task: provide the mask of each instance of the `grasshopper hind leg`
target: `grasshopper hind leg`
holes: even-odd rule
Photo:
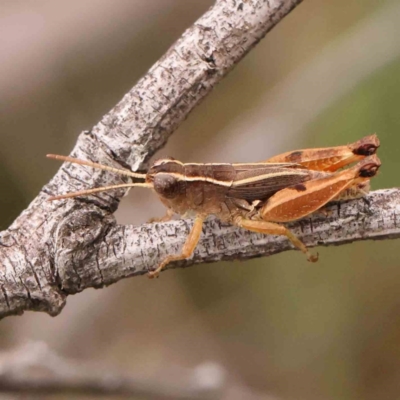
[[[259,220],[255,221],[241,217],[237,218],[235,222],[242,227],[256,232],[283,235],[287,236],[294,246],[300,249],[303,253],[307,254],[309,261],[316,261],[317,257],[309,253],[305,245],[292,233],[284,226],[279,224],[298,220],[311,214],[319,210],[331,201],[349,195],[357,195],[361,191],[368,188],[370,178],[375,176],[381,164],[377,156],[373,155],[364,159],[356,165],[348,169],[337,172],[320,179],[312,180],[303,183],[301,187],[288,187],[277,192],[271,197],[267,201],[261,208],[258,214]]]
[[[318,261],[318,253],[314,254],[310,252],[302,241],[288,229],[284,226],[276,223],[265,221],[257,221],[248,219],[241,217],[237,217],[234,222],[238,226],[251,231],[264,234],[277,235],[281,235],[286,236],[293,246],[303,252],[307,257],[308,261],[313,262]]]

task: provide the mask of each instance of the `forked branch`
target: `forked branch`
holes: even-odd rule
[[[102,287],[129,276],[142,274],[155,265],[167,254],[176,253],[183,243],[191,221],[176,221],[136,227],[116,225],[113,214],[126,190],[100,193],[90,197],[56,202],[47,202],[49,196],[95,187],[126,184],[122,177],[106,171],[95,171],[85,166],[64,164],[51,181],[7,230],[0,233],[0,317],[22,313],[26,310],[44,311],[55,316],[62,310],[67,296],[90,287]],[[90,130],[81,134],[71,155],[80,158],[119,168],[128,167],[133,171],[144,170],[150,157],[165,144],[169,136],[201,100],[254,45],[302,0],[244,1],[218,0],[213,7],[192,26],[102,120]],[[316,217],[294,224],[296,233],[303,237],[306,244],[338,244],[359,239],[397,237],[400,231],[397,226],[399,207],[399,191],[395,189],[373,193],[368,196],[370,207],[362,200],[349,202],[332,208],[333,212],[328,219]],[[290,247],[285,239],[254,234],[210,220],[206,224],[202,238],[193,258],[170,266],[185,266],[195,263],[234,259],[243,259],[280,252]]]

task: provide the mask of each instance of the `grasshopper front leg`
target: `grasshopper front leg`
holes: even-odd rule
[[[165,258],[158,266],[154,271],[148,271],[148,278],[154,278],[158,277],[163,268],[171,262],[175,261],[182,260],[189,258],[192,254],[198,243],[202,230],[203,223],[205,218],[201,215],[197,215],[194,221],[194,224],[188,236],[184,245],[181,253],[177,255],[170,255]]]
[[[173,218],[174,214],[173,210],[169,209],[167,209],[166,214],[162,217],[154,217],[148,220],[148,223],[164,222],[168,222],[169,221]]]
[[[293,245],[307,255],[309,261],[315,262],[319,256],[310,254],[305,245],[292,233],[280,223],[295,221],[313,213],[329,202],[338,197],[349,188],[368,182],[371,177],[375,176],[381,164],[378,157],[375,155],[366,158],[354,166],[348,169],[340,171],[323,178],[309,181],[299,185],[281,190],[271,197],[259,211],[258,216],[259,220],[254,220],[238,217],[234,220],[235,224],[246,229],[260,233],[286,235]]]

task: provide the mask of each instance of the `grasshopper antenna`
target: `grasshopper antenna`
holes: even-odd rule
[[[88,161],[66,156],[51,154],[47,154],[46,157],[49,158],[77,164],[84,165],[99,169],[110,171],[118,174],[132,177],[140,179],[146,179],[146,174],[137,173],[124,169],[120,169]]]
[[[121,188],[140,187],[152,188],[154,186],[150,183],[130,183],[126,184],[121,184],[96,188],[80,191],[69,193],[67,193],[63,195],[52,196],[47,199],[49,201],[59,200],[64,199],[76,197],[85,195],[89,195],[95,193],[112,190]]]
[[[89,166],[95,168],[112,172],[122,175],[131,177],[139,179],[145,179],[147,174],[136,173],[128,170],[111,167],[89,161],[79,159],[67,156],[58,155],[52,154],[47,154],[46,157],[49,158],[63,161],[77,164]],[[48,198],[48,201],[58,200],[80,196],[93,194],[94,193],[122,188],[141,187],[151,188],[154,186],[150,183],[144,183],[132,183],[122,184],[107,186],[69,193],[62,195],[53,196]]]

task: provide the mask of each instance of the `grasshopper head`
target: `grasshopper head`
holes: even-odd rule
[[[183,172],[184,168],[182,163],[172,158],[166,158],[155,161],[149,170],[146,177],[146,181],[153,184],[154,189],[160,197],[167,199],[173,199],[183,193],[185,184]]]

